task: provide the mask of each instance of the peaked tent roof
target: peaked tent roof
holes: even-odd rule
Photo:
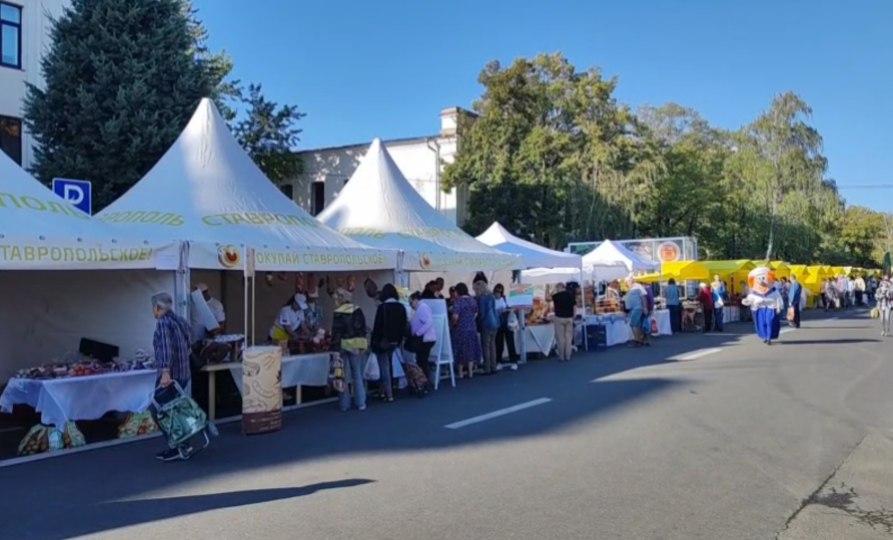
[[[658,262],[647,260],[620,244],[609,240],[605,240],[594,249],[583,256],[583,265],[585,270],[590,271],[594,268],[600,267],[623,265],[630,273],[658,271],[660,265]]]
[[[0,151],[0,269],[36,270],[41,269],[101,269],[156,268],[158,260],[156,254],[169,249],[176,255],[179,247],[170,242],[160,245],[114,229],[80,211],[45,187],[4,153]]]
[[[256,267],[260,270],[286,271],[293,270],[309,271],[379,269],[396,268],[396,253],[364,246],[322,224],[288,198],[267,178],[235,140],[211,100],[204,98],[179,137],[149,172],[126,193],[97,216],[105,222],[155,238],[190,241],[189,266],[196,268],[242,268],[244,248],[256,250]]]
[[[520,264],[516,256],[504,253],[480,242],[463,231],[429,205],[407,181],[380,140],[375,138],[356,170],[338,196],[318,217],[322,222],[363,243],[385,249],[398,249],[406,252],[402,267],[408,271],[493,270],[517,269]]]
[[[498,222],[494,222],[488,229],[476,238],[483,243],[506,253],[516,254],[520,257],[524,268],[569,268],[580,269],[582,257],[576,254],[562,252],[549,249],[529,241],[514,236]]]

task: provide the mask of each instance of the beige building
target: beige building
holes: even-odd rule
[[[51,17],[59,17],[67,0],[1,0],[0,5],[0,148],[16,161],[27,168],[32,165],[34,154],[34,142],[23,126],[23,102],[26,92],[26,83],[41,87],[44,83],[40,67],[41,58],[50,45]]]
[[[459,125],[460,117],[474,118],[474,113],[457,107],[452,107],[440,111],[440,132],[433,135],[383,141],[388,151],[407,179],[431,206],[460,225],[464,222],[467,198],[463,190],[452,190],[445,193],[441,188],[441,178],[444,166],[454,161],[461,135]],[[296,202],[315,216],[335,198],[354,172],[369,146],[368,142],[353,145],[314,149],[298,152],[303,159],[304,173],[283,187],[286,193],[290,193]]]

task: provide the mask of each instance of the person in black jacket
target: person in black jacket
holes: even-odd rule
[[[395,350],[400,347],[408,331],[408,322],[406,308],[400,303],[397,291],[393,284],[388,283],[383,288],[380,296],[382,303],[378,306],[373,325],[371,346],[377,357],[380,370],[380,385],[381,391],[388,402],[393,402],[392,368],[392,357]]]

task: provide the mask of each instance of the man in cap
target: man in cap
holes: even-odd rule
[[[160,393],[169,393],[169,388],[176,382],[182,390],[188,393],[191,378],[188,341],[190,334],[189,325],[185,320],[172,311],[173,299],[169,293],[158,293],[152,297],[153,314],[156,320],[156,326],[153,338],[153,349],[158,376],[156,400]],[[187,459],[191,456],[192,450],[187,444],[177,448],[164,450],[156,455],[157,459],[164,461]]]
[[[289,340],[297,339],[300,331],[304,323],[304,312],[308,307],[306,295],[302,293],[296,293],[289,300],[280,310],[275,322],[271,328],[269,335],[272,341],[279,344],[287,344]]]

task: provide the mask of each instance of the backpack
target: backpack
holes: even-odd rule
[[[349,330],[349,337],[365,337],[367,333],[366,319],[361,309],[357,308],[351,315]]]

